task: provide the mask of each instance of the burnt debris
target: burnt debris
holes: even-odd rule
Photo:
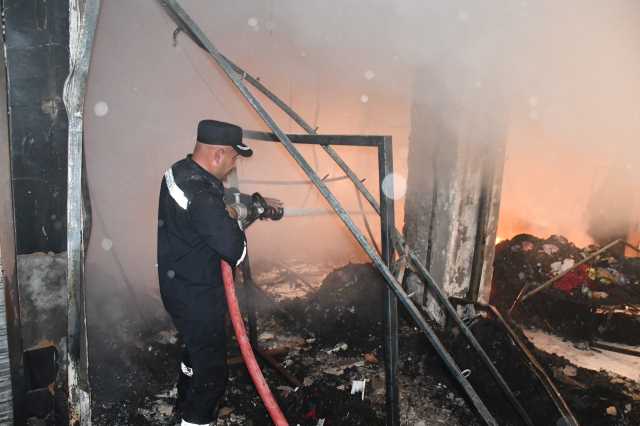
[[[612,255],[608,250],[596,256],[591,261],[578,265],[582,260],[597,252],[600,248],[592,245],[581,250],[562,236],[551,236],[545,240],[526,234],[522,234],[502,242],[496,247],[496,257],[491,298],[491,302],[504,312],[510,312],[514,320],[574,340],[590,341],[603,340],[634,345],[640,344],[640,259]],[[548,288],[514,305],[518,295],[531,291],[561,273],[566,273]]]

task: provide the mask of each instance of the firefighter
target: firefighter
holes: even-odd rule
[[[235,166],[238,157],[250,157],[253,151],[242,142],[242,131],[240,127],[227,123],[211,120],[203,120],[198,124],[196,145],[192,154],[174,164],[164,173],[159,196],[157,252],[160,290],[164,306],[170,315],[184,345],[180,363],[177,410],[182,416],[182,426],[207,425],[215,421],[219,402],[223,396],[227,379],[225,317],[227,310],[219,260],[226,260],[232,267],[239,266],[246,254],[246,238],[237,220],[231,217],[223,202],[223,182]]]

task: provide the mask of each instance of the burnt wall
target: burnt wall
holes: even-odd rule
[[[6,25],[6,56],[7,64],[11,165],[15,211],[16,243],[18,255],[40,251],[60,252],[66,249],[66,229],[67,119],[62,99],[63,86],[69,69],[68,34],[68,1],[29,0],[3,0]]]
[[[500,98],[498,89],[487,83],[485,88],[474,87],[474,74],[464,66],[452,63],[447,66],[454,71],[455,78],[426,67],[417,70],[414,84],[416,96],[412,109],[412,126],[405,212],[405,233],[407,243],[416,250],[418,256],[447,295],[476,298],[484,282],[491,282],[491,271],[488,267],[492,262],[502,180],[503,149],[506,131],[505,110]],[[443,319],[430,293],[426,292],[425,304],[435,319]],[[408,282],[411,288],[421,288],[414,275],[409,274]]]

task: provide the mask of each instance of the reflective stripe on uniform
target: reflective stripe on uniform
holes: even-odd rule
[[[188,205],[189,201],[185,194],[175,182],[172,170],[172,167],[166,170],[164,175],[167,187],[171,196],[182,209],[187,210]]]
[[[183,419],[181,422],[180,426],[210,426],[213,424],[211,423],[203,424],[199,424],[188,422],[187,421]]]
[[[193,369],[189,367],[188,367],[183,363],[181,362],[180,366],[182,373],[189,377],[192,377],[193,375]]]
[[[247,246],[246,241],[245,239],[244,244],[243,251],[241,256],[239,260],[237,261],[236,266],[236,267],[243,261],[246,256],[247,252]]]

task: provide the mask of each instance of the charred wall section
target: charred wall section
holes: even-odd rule
[[[491,270],[485,265],[492,262],[498,214],[504,150],[505,124],[499,120],[501,104],[489,88],[475,87],[472,80],[466,77],[465,70],[459,70],[457,84],[430,69],[423,69],[416,75],[414,104],[412,110],[412,129],[409,150],[408,188],[405,209],[405,232],[407,243],[414,248],[439,285],[451,296],[476,298],[484,282],[490,281]],[[428,294],[423,301],[434,317],[440,319],[441,314]],[[408,284],[411,292],[421,287],[415,276],[410,276]],[[490,111],[482,105],[490,106]]]
[[[6,43],[11,164],[14,202],[16,213],[16,240],[18,253],[23,254],[44,251],[60,252],[66,249],[66,193],[67,119],[62,99],[63,85],[68,73],[69,62],[68,43],[68,2],[40,0],[3,0],[3,7],[6,24]]]
[[[60,348],[65,332],[65,310],[64,285],[66,266],[63,262],[54,262],[66,249],[67,121],[62,98],[63,86],[69,70],[68,2],[39,0],[3,0],[2,5],[5,28],[2,86],[3,101],[0,110],[0,139],[3,145],[0,150],[0,207],[1,223],[0,236],[4,274],[5,307],[8,331],[8,344],[13,379],[14,421],[20,425],[25,418],[34,415],[34,406],[42,405],[42,412],[48,411],[53,399],[48,389],[33,382],[35,370],[24,363],[33,348],[49,347],[53,353]],[[2,388],[8,381],[0,380],[1,401],[9,401]],[[2,343],[0,339],[0,376],[2,365]],[[39,396],[46,395],[45,404],[33,403],[44,399]]]

